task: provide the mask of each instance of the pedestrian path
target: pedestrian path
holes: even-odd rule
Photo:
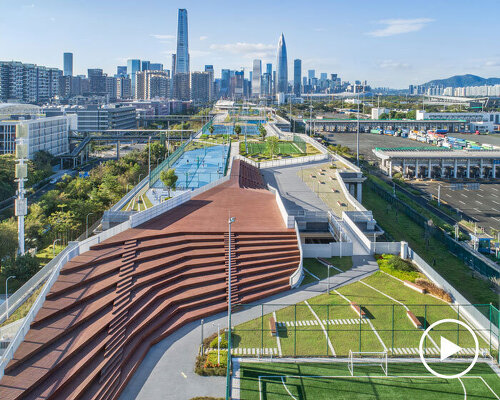
[[[322,321],[324,325],[352,325],[367,324],[369,320],[365,319],[335,319],[325,320],[323,319]],[[319,322],[316,320],[301,320],[297,321],[281,321],[277,322],[278,327],[310,326],[315,326],[313,325],[319,326]]]
[[[396,355],[419,355],[419,348],[392,348],[394,349],[389,348],[389,351]],[[459,355],[469,355],[471,356],[475,354],[475,348],[463,348],[456,353]],[[426,354],[435,355],[440,355],[440,349],[435,347],[426,347]],[[480,354],[488,354],[488,349],[480,348],[479,351]]]

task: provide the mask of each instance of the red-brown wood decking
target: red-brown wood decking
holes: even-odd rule
[[[266,191],[259,170],[235,160],[230,180],[200,195],[188,202],[142,225],[115,236],[74,258],[64,266],[25,338],[9,364],[0,383],[0,399],[116,399],[151,346],[189,322],[226,310],[227,296],[228,255],[231,249],[232,267],[232,300],[234,304],[252,302],[289,288],[289,278],[300,262],[295,232],[285,227],[272,193]],[[230,250],[227,223],[230,215],[237,219],[233,224]]]

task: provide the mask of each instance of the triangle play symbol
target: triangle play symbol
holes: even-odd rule
[[[441,360],[442,361],[455,354],[461,350],[462,348],[452,342],[441,336],[440,361]]]

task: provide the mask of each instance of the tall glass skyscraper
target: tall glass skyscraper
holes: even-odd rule
[[[254,97],[258,97],[262,94],[261,87],[261,80],[262,68],[262,64],[261,60],[257,59],[253,60],[253,68],[251,81],[252,83],[252,96]]]
[[[63,63],[64,67],[63,68],[64,76],[72,76],[73,74],[73,53],[68,53],[68,52],[63,54]]]
[[[188,32],[187,9],[178,9],[178,24],[177,43],[176,60],[176,64],[175,73],[189,73],[190,71],[189,61],[188,42]]]
[[[127,73],[129,76],[131,80],[131,86],[133,96],[135,94],[136,80],[136,73],[141,70],[141,61],[138,59],[131,59],[127,60]]]
[[[276,89],[276,93],[286,93],[288,89],[288,79],[287,56],[286,46],[285,42],[284,35],[283,32],[279,40],[278,44],[277,63],[276,72],[277,70],[276,78],[277,82]]]
[[[301,92],[301,74],[302,76],[301,60],[299,59],[295,59],[294,62],[294,84],[293,91],[295,95],[296,96],[300,96]]]

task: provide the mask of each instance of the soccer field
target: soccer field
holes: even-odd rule
[[[401,399],[429,400],[434,399],[444,400],[473,399],[499,399],[500,387],[500,379],[486,363],[477,363],[469,374],[459,379],[442,379],[429,374],[421,363],[403,363],[389,364],[388,376],[384,375],[380,367],[371,366],[359,367],[352,377],[345,363],[334,363],[241,363],[240,368],[240,396],[241,400],[304,399],[324,400],[331,399],[365,400],[370,399],[392,400]],[[440,369],[441,373],[451,374],[463,371],[469,364],[443,364]]]
[[[303,152],[292,142],[286,142],[280,141],[278,144],[278,154],[302,154]],[[268,151],[268,147],[266,142],[259,142],[247,141],[248,150],[248,154],[266,154]]]

